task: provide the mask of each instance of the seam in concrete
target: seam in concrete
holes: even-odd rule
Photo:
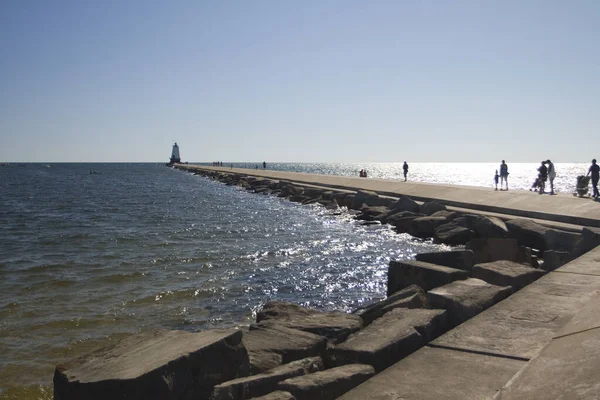
[[[437,348],[456,351],[467,353],[475,354],[494,357],[514,360],[527,362],[530,361],[530,358],[506,355],[490,352],[480,351],[454,347],[442,345],[438,345],[429,343],[425,346],[432,348]]]
[[[560,271],[559,269],[550,272],[554,273],[569,274],[587,276],[593,276],[597,277],[600,276],[600,274],[595,274],[578,272],[570,271]],[[568,265],[568,262],[567,264],[564,265]]]
[[[569,333],[566,334],[553,337],[552,340],[560,339],[566,337],[579,334],[582,333],[598,329],[600,329],[600,326],[597,326],[593,327],[578,331]]]

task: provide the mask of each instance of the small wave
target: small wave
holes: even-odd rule
[[[135,280],[143,278],[151,275],[150,272],[143,272],[137,271],[132,273],[126,274],[123,273],[119,274],[114,274],[98,277],[93,280],[97,282],[110,283],[119,283],[131,280]]]

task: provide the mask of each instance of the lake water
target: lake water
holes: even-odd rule
[[[268,299],[286,300],[325,310],[349,311],[365,302],[385,296],[387,265],[391,259],[409,259],[419,252],[439,250],[446,247],[395,233],[387,226],[363,226],[346,213],[337,216],[315,205],[303,206],[275,197],[258,195],[156,164],[26,164],[0,167],[0,399],[51,399],[54,366],[135,332],[158,328],[194,330],[250,324],[257,309]],[[490,187],[498,164],[410,164],[409,180]],[[273,169],[354,176],[364,167],[372,178],[399,179],[402,173],[401,164],[268,164]],[[587,172],[586,164],[556,164],[558,192],[573,192],[576,176]],[[537,164],[509,164],[510,189],[527,189],[535,177]],[[234,165],[254,168],[254,163]]]

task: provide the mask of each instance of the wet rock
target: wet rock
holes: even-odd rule
[[[420,348],[429,341],[444,333],[447,329],[446,310],[414,309],[396,309],[375,320],[372,324],[360,331],[351,335],[345,342],[335,347],[335,357],[338,364],[349,364],[358,363],[372,365],[376,371],[381,371]]]
[[[275,324],[256,324],[251,326],[249,331],[245,332],[243,338],[243,342],[248,352],[250,363],[251,374],[256,374],[265,372],[282,364],[310,357],[326,357],[326,352],[327,340],[318,335],[289,328]]]
[[[388,312],[396,308],[421,308],[426,306],[426,294],[423,289],[416,285],[412,285],[392,294],[385,299],[362,307],[354,311],[355,314],[361,317],[365,326],[369,325],[376,319]]]
[[[446,224],[446,219],[443,217],[434,217],[429,216],[416,218],[412,221],[410,228],[409,233],[413,236],[421,238],[426,238],[433,237],[435,233],[435,229],[441,225]]]
[[[499,286],[511,286],[515,292],[536,280],[545,274],[544,270],[537,269],[510,261],[502,260],[488,263],[476,264],[473,268],[472,276],[494,285]]]
[[[442,217],[446,219],[449,222],[453,220],[459,216],[459,213],[451,211],[445,210],[440,210],[430,215],[433,217]]]
[[[469,272],[471,271],[474,264],[474,255],[472,250],[455,250],[453,251],[445,251],[439,252],[421,253],[416,255],[416,260],[462,270]]]
[[[361,208],[361,213],[355,219],[368,221],[379,220],[382,215],[386,215],[389,211],[388,207],[380,206],[366,206]]]
[[[544,251],[542,269],[549,272],[554,270],[560,267],[569,262],[573,259],[571,253],[567,252],[562,252],[551,250]]]
[[[320,357],[313,357],[295,361],[289,363],[272,369],[260,374],[228,381],[218,385],[214,388],[211,400],[242,400],[265,395],[275,391],[278,383],[287,379],[320,371],[325,369],[324,363]]]
[[[180,331],[161,331],[131,336],[112,346],[101,349],[66,364],[57,366],[54,377],[54,398],[62,400],[79,399],[98,399],[116,398],[141,399],[208,398],[215,385],[248,374],[248,354],[242,343],[242,332],[237,330],[215,330],[196,333]]]
[[[409,211],[400,211],[392,209],[386,214],[381,216],[379,220],[383,223],[388,223],[386,224],[394,225],[394,224],[396,220],[408,217],[413,217],[413,219],[423,215],[413,213]]]
[[[309,197],[299,194],[297,195],[293,195],[290,197],[290,201],[299,203],[303,203],[305,201],[310,199]]]
[[[398,200],[390,206],[391,209],[402,211],[409,211],[415,213],[419,213],[419,208],[420,208],[418,203],[406,196],[400,196]]]
[[[476,238],[467,243],[466,248],[474,253],[474,260],[475,264],[491,262],[501,260],[505,260],[517,262],[519,254],[519,246],[517,240],[512,238]]]
[[[390,262],[388,269],[388,285],[387,292],[388,296],[411,285],[417,285],[427,291],[436,287],[444,285],[457,280],[468,278],[468,273],[465,271],[419,261],[393,261]]]
[[[457,325],[471,318],[500,301],[509,296],[514,291],[510,286],[502,287],[490,284],[482,280],[473,278],[457,281],[431,290],[427,293],[430,306],[448,310],[450,319],[453,325]]]
[[[434,233],[434,237],[437,242],[446,244],[451,245],[461,245],[465,244],[471,240],[475,237],[475,232],[469,229],[455,224],[451,222],[439,226],[435,229]]]
[[[326,312],[305,308],[292,303],[277,301],[273,301],[265,304],[262,309],[257,315],[257,322],[266,321],[275,321],[282,326],[316,334],[335,341],[342,341],[350,334],[362,328],[362,319],[358,316],[340,312]]]
[[[363,382],[374,375],[375,371],[371,365],[352,364],[334,368],[324,371],[289,379],[279,383],[278,389],[292,393],[299,400],[332,400],[340,396]]]
[[[437,202],[433,201],[429,201],[420,205],[419,210],[420,213],[427,215],[431,215],[437,212],[441,211],[446,210],[446,206]]]

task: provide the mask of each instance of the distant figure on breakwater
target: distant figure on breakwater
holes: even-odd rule
[[[593,159],[592,164],[589,169],[586,175],[587,176],[591,175],[593,191],[593,196],[591,197],[598,198],[600,195],[598,191],[598,184],[600,176],[600,166],[597,165],[596,160],[597,159]]]
[[[504,160],[502,160],[502,162],[500,166],[500,190],[502,190],[502,182],[505,182],[506,186],[506,190],[508,190],[508,183],[507,178],[509,173],[508,171],[508,167]]]
[[[548,171],[548,177],[550,184],[550,194],[552,195],[556,194],[554,192],[554,180],[556,176],[555,168],[553,163],[552,163],[550,159],[549,158],[546,162]]]
[[[403,168],[404,181],[407,181],[407,176],[409,167],[406,161],[404,161]]]
[[[263,169],[266,169],[266,163],[267,162],[263,161]]]
[[[367,178],[367,170],[361,169],[359,172],[359,176],[362,177]]]
[[[547,180],[548,174],[548,170],[543,160],[540,167],[538,168],[539,176],[541,182],[539,194],[543,194],[545,190],[545,184]]]
[[[498,189],[499,177],[498,170],[496,170],[495,173],[494,177],[495,187],[496,192]]]

